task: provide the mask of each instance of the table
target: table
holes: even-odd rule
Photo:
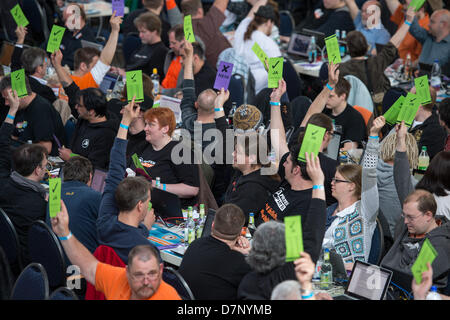
[[[150,230],[148,240],[153,244],[157,246],[160,250],[161,258],[166,262],[175,266],[179,267],[181,263],[183,257],[182,253],[187,249],[184,245],[183,229],[178,226],[174,225],[169,228],[165,226],[159,222],[155,222]]]

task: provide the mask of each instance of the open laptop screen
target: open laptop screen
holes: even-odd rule
[[[382,300],[384,297],[390,282],[392,275],[391,271],[378,266],[359,261],[356,261],[354,265],[352,273],[345,294],[355,298],[366,300]]]
[[[287,52],[290,54],[306,57],[308,57],[308,47],[311,40],[311,37],[305,35],[299,34],[292,34],[291,37],[288,47]]]

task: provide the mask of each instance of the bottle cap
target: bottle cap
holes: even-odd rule
[[[436,286],[432,286],[430,290],[432,292],[437,292],[437,287]]]
[[[153,74],[157,74],[157,68],[153,68]]]
[[[422,150],[425,150],[426,152],[427,148],[426,146],[422,146]]]

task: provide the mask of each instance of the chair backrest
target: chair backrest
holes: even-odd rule
[[[13,284],[13,275],[11,271],[10,265],[5,253],[2,247],[0,245],[0,300],[6,300],[10,298],[12,288]]]
[[[236,102],[237,107],[238,107],[244,103],[245,85],[245,81],[242,75],[238,74],[233,74],[231,77],[228,90],[229,90],[230,94],[230,96],[229,100],[233,102]]]
[[[49,31],[47,23],[47,19],[46,14],[43,7],[39,3],[38,1],[34,0],[23,0],[21,6],[23,11],[30,23],[30,27],[35,34],[39,34],[43,36],[44,42],[48,39],[49,35]]]
[[[11,300],[47,300],[49,293],[49,284],[46,270],[44,268],[41,264],[37,263],[32,263],[25,267],[19,276],[14,285],[11,296]]]
[[[358,105],[363,107],[373,113],[374,111],[374,106],[371,94],[364,83],[358,78],[352,75],[347,75],[343,77],[350,83],[351,87],[347,100],[348,104],[353,105],[351,106]]]
[[[28,248],[31,261],[42,264],[48,273],[50,287],[53,288],[65,285],[66,275],[66,263],[65,261],[62,247],[57,237],[47,224],[38,220],[33,223],[29,230],[28,239]]]
[[[373,114],[373,113],[368,110],[367,109],[362,107],[358,105],[354,105],[353,108],[357,110],[362,116],[364,120],[366,127],[369,125],[369,122]]]
[[[295,21],[292,15],[289,11],[285,10],[280,10],[279,13],[280,19],[280,23],[279,32],[281,36],[291,36],[292,33],[295,26]]]
[[[380,221],[377,217],[376,222],[376,226],[372,239],[371,245],[371,249],[369,254],[368,263],[379,265],[384,249],[384,240],[383,229]]]
[[[174,288],[183,300],[195,300],[191,290],[188,285],[184,279],[179,273],[179,272],[174,269],[171,267],[164,267],[163,274],[163,280]]]
[[[303,84],[297,72],[289,59],[285,58],[284,57],[283,72],[283,78],[286,82],[286,89],[289,100],[291,101],[295,98],[299,96],[300,96]]]
[[[0,245],[3,249],[10,264],[11,265],[16,265],[19,269],[16,275],[21,271],[23,267],[21,257],[21,252],[19,240],[18,235],[15,228],[13,224],[5,212],[0,207]]]
[[[79,300],[76,294],[70,289],[66,287],[59,287],[59,288],[52,292],[52,293],[49,298],[49,300]]]

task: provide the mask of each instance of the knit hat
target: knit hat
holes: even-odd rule
[[[263,120],[263,116],[260,110],[256,107],[252,105],[244,104],[237,108],[233,116],[233,123],[234,129],[239,129],[244,131],[249,130],[255,130],[261,125]]]
[[[272,6],[268,5],[263,5],[265,6],[260,6],[257,11],[254,15],[257,16],[264,18],[269,19],[273,21],[276,21],[276,18],[274,10]]]

